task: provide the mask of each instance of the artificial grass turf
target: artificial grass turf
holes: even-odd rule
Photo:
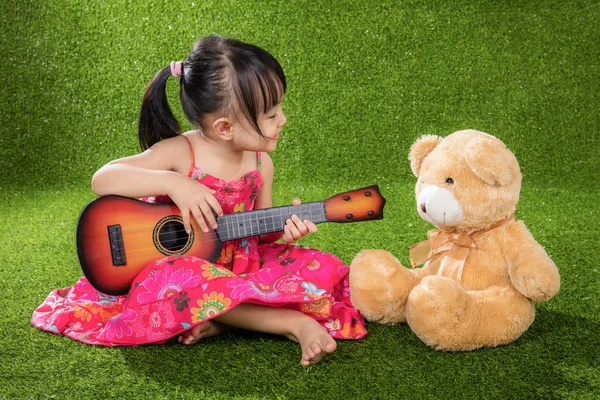
[[[4,228],[0,234],[0,398],[363,398],[592,398],[600,396],[600,270],[598,266],[598,125],[599,53],[598,2],[521,1],[393,2],[216,2],[35,2],[1,3],[2,22],[0,95],[0,213]],[[281,61],[289,82],[284,108],[289,121],[274,157],[276,168],[274,203],[281,206],[297,195],[307,201],[321,200],[337,192],[377,183],[388,200],[383,221],[344,225],[326,224],[300,243],[335,253],[347,262],[362,248],[382,248],[392,251],[407,266],[407,250],[431,228],[414,213],[413,184],[407,159],[409,145],[423,133],[447,134],[470,126],[498,136],[516,153],[524,175],[522,196],[517,212],[559,267],[563,283],[559,295],[539,306],[535,323],[512,345],[466,353],[441,353],[428,349],[405,325],[392,327],[368,324],[369,336],[358,342],[339,342],[338,351],[313,368],[300,368],[298,345],[276,337],[249,333],[234,333],[190,347],[173,345],[110,349],[89,346],[36,330],[28,323],[32,312],[52,289],[73,284],[81,276],[74,248],[74,230],[79,210],[94,197],[89,188],[90,175],[106,161],[137,152],[135,128],[143,88],[154,73],[170,61],[184,58],[196,38],[213,32],[256,43],[273,53]],[[171,98],[176,99],[176,85],[170,81]]]

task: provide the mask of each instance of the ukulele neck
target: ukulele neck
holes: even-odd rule
[[[316,224],[328,221],[325,208],[325,203],[322,201],[305,203],[298,206],[284,206],[245,212],[234,213],[221,216],[217,218],[218,227],[216,231],[220,241],[224,242],[236,239],[282,231],[288,218],[295,214],[302,220],[306,219]]]

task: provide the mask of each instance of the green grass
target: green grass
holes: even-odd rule
[[[221,1],[64,1],[2,2],[0,139],[0,398],[213,398],[217,399],[302,398],[598,398],[600,394],[600,307],[599,182],[600,3],[596,1],[371,1],[367,2]],[[286,205],[295,195],[312,202],[342,191],[377,183],[387,200],[385,220],[358,224],[322,224],[318,234],[303,239],[303,244],[335,253],[348,263],[361,248],[385,248],[407,263],[408,246],[423,239],[429,226],[414,213],[413,184],[407,157],[410,144],[425,132],[446,135],[458,129],[475,128],[498,136],[517,154],[525,178],[518,213],[558,266],[562,280],[561,292],[551,301],[537,305],[537,320],[513,345],[464,353],[433,352],[405,326],[368,325],[369,335],[360,341],[340,342],[337,352],[307,370],[298,365],[299,346],[279,337],[237,332],[190,347],[174,345],[113,348],[92,347],[35,329],[29,322],[32,312],[54,288],[71,285],[81,276],[74,245],[75,226],[80,209],[93,198],[89,183],[92,173],[108,160],[137,153],[136,122],[143,88],[156,70],[186,56],[195,39],[213,32],[258,44],[273,53],[284,66],[289,88],[284,105],[288,121],[283,139],[273,157],[277,169],[273,202]],[[170,85],[171,97],[176,98],[176,86]]]

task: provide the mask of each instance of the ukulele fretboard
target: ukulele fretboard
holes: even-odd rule
[[[301,220],[307,219],[316,224],[328,221],[325,210],[324,202],[312,202],[302,204],[298,206],[285,206],[253,211],[228,214],[217,218],[218,227],[216,231],[221,242],[247,237],[282,231],[285,225],[285,221],[290,218],[292,214],[296,214]]]

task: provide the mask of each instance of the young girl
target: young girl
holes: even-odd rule
[[[290,243],[318,230],[313,223],[293,215],[286,222],[284,232],[224,242],[220,258],[214,263],[188,256],[172,256],[153,262],[136,277],[127,296],[110,296],[96,291],[83,276],[73,287],[53,291],[33,315],[32,324],[44,330],[65,335],[85,343],[111,346],[159,343],[176,336],[180,343],[191,344],[234,327],[282,335],[300,343],[302,351],[301,365],[310,365],[336,349],[335,339],[358,339],[367,334],[362,320],[349,298],[348,267],[332,255]],[[129,197],[141,197],[150,202],[173,201],[180,209],[185,229],[190,233],[192,217],[203,231],[217,227],[215,215],[272,207],[271,193],[274,169],[269,153],[274,151],[286,120],[281,106],[287,83],[281,66],[270,54],[258,47],[227,38],[212,36],[197,41],[186,61],[172,63],[158,72],[146,89],[139,118],[139,139],[143,153],[110,162],[97,171],[92,180],[93,191],[98,195],[116,194]],[[181,135],[179,125],[167,103],[166,82],[171,75],[180,80],[180,100],[186,117],[196,129]],[[286,243],[273,243],[282,237]]]

